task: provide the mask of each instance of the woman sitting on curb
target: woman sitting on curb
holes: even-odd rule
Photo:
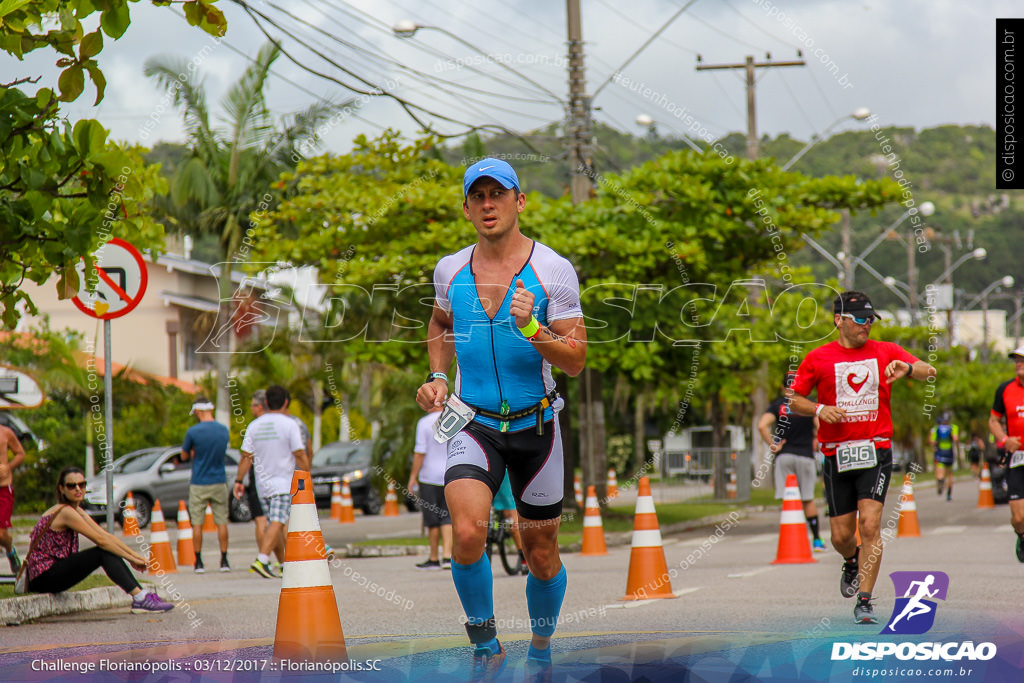
[[[96,569],[101,566],[109,578],[133,598],[131,608],[132,613],[171,610],[174,604],[162,601],[154,591],[143,589],[134,576],[125,561],[140,572],[147,568],[147,559],[99,526],[80,507],[85,495],[86,479],[81,468],[69,466],[60,471],[56,490],[58,504],[47,510],[31,532],[32,547],[26,559],[29,593],[60,593],[79,583]],[[95,547],[78,552],[78,533],[95,543]]]

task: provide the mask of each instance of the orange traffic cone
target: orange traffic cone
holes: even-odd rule
[[[355,523],[354,511],[350,488],[347,480],[343,480],[341,494],[342,501],[339,518],[338,519],[339,523]]]
[[[395,490],[395,486],[394,481],[389,481],[385,501],[385,506],[383,516],[388,517],[400,516],[397,496]]]
[[[641,477],[639,483],[626,592],[622,600],[640,600],[658,598],[673,598],[677,597],[672,590],[658,523],[648,477]]]
[[[216,532],[216,527],[214,520],[211,506],[209,504],[206,506],[204,522],[201,531],[204,532]]]
[[[614,470],[610,468],[608,472],[608,478],[606,488],[606,496],[608,500],[618,496],[618,491],[616,474]]]
[[[987,463],[984,463],[981,475],[981,479],[979,485],[979,496],[976,508],[994,508],[995,506],[992,490],[991,477]]]
[[[122,520],[123,534],[125,537],[141,535],[137,520],[134,499],[132,493],[128,492],[126,499],[126,505],[122,515]]]
[[[577,507],[583,507],[584,501],[582,492],[581,479],[579,475],[574,475],[574,494],[576,502]]]
[[[340,480],[336,479],[333,482],[332,489],[330,515],[330,518],[337,521],[341,521],[342,507],[342,497]]]
[[[347,661],[347,653],[335,595],[332,584],[310,476],[308,472],[295,470],[291,490],[292,497],[274,648],[274,658],[279,659],[329,661]]]
[[[787,474],[780,523],[780,534],[776,558],[771,564],[808,563],[814,563],[818,561],[813,558],[806,524],[806,517],[804,513],[799,491],[797,478],[795,474]]]
[[[921,536],[919,523],[910,475],[905,475],[900,501],[900,511],[898,520],[897,537],[919,537]]]
[[[154,504],[151,514],[151,527],[149,560],[148,565],[151,572],[177,573],[164,517],[159,499]]]
[[[581,556],[599,556],[608,555],[607,551],[601,516],[594,486],[588,486],[585,513],[583,524],[583,531]]]
[[[178,565],[185,566],[191,566],[195,564],[195,556],[193,538],[193,530],[190,521],[189,515],[184,501],[179,499],[178,517],[177,515],[178,535],[177,549],[178,559]]]
[[[726,485],[727,497],[730,499],[735,499],[737,495],[737,482],[736,473],[734,470],[730,472],[730,476],[729,480]]]

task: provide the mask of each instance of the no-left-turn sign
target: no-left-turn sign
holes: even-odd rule
[[[97,276],[93,293],[88,291],[92,283],[86,281],[84,261],[77,266],[80,278],[79,293],[71,300],[81,311],[93,317],[105,320],[121,317],[135,308],[144,296],[148,281],[147,268],[139,251],[129,243],[119,238],[112,238],[96,253],[94,262]]]

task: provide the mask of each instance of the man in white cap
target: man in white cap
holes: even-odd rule
[[[225,457],[230,435],[227,426],[213,420],[214,406],[207,398],[200,396],[194,402],[190,412],[197,417],[198,423],[189,428],[186,434],[181,455],[182,462],[192,461],[188,508],[190,518],[193,528],[193,541],[195,553],[195,573],[204,573],[205,569],[201,557],[203,538],[202,528],[207,504],[211,507],[216,527],[221,554],[220,571],[231,571],[227,556],[228,546],[228,490],[225,466]]]
[[[1002,453],[1002,464],[1007,464],[1007,479],[1011,522],[1017,537],[1015,549],[1017,559],[1024,564],[1024,345],[1009,353],[1009,358],[1015,363],[1015,377],[1000,384],[996,392],[989,420],[989,428],[996,441],[996,446]],[[1005,417],[1005,430],[1002,422]]]

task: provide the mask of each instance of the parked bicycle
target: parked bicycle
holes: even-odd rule
[[[491,508],[485,549],[489,562],[496,547],[504,568],[508,575],[527,574],[528,569],[523,562],[523,558],[516,544],[512,531],[513,520],[502,517],[501,512]]]

